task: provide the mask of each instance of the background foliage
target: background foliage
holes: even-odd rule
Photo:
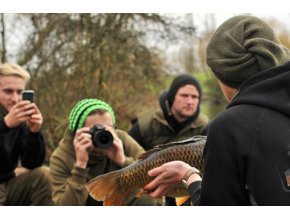
[[[207,16],[203,31],[198,32],[193,20],[192,14],[175,15],[145,14],[123,14],[1,14],[1,50],[0,54],[1,62],[15,62],[23,66],[31,73],[32,78],[27,87],[36,91],[36,102],[39,106],[45,119],[43,130],[46,138],[48,149],[47,159],[58,144],[68,123],[68,117],[70,110],[77,101],[86,98],[99,98],[111,104],[117,115],[117,127],[129,131],[131,120],[144,110],[155,108],[161,91],[167,88],[175,74],[186,72],[196,76],[202,83],[204,92],[203,103],[204,112],[211,118],[225,108],[225,102],[216,80],[206,67],[205,58],[205,48],[210,36],[216,27],[214,18],[211,13]],[[288,32],[282,28],[279,33],[282,42],[289,46],[290,42]],[[168,53],[168,48],[173,46],[180,48],[174,50],[174,55]],[[271,25],[278,26],[275,20],[270,20]]]

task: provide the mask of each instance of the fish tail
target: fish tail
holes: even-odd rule
[[[104,202],[103,205],[108,206],[119,205],[123,205],[124,203],[125,198],[129,195],[129,193],[122,191],[119,187],[118,189],[118,185],[116,182],[118,177],[120,176],[121,172],[117,171],[114,171],[97,177],[93,179],[87,183],[86,188],[89,193],[95,200]]]
[[[188,194],[187,196],[181,197],[176,197],[176,205],[179,206],[180,206],[186,202],[190,197]]]

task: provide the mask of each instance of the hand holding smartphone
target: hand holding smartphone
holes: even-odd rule
[[[22,100],[29,100],[31,103],[34,102],[34,96],[35,92],[32,90],[23,90],[22,93]]]

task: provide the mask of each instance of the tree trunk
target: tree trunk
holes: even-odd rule
[[[2,52],[1,52],[2,54],[1,59],[2,63],[5,63],[7,61],[6,52],[5,34],[5,28],[4,15],[5,14],[1,13],[1,25],[2,29],[1,27],[2,31],[1,29],[2,43],[2,50],[1,48]]]

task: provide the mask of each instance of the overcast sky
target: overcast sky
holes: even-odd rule
[[[203,13],[213,13],[217,14],[219,24],[228,18],[235,14],[242,13],[252,13],[260,17],[274,17],[284,22],[290,26],[290,21],[289,8],[286,0],[276,0],[272,1],[258,0],[0,0],[0,12],[9,13],[18,13],[22,12],[29,13],[45,13],[49,12],[58,13],[117,13],[121,12],[128,13]]]
[[[289,25],[290,23],[290,14],[288,13],[269,13],[255,12],[251,14],[255,16],[256,16],[262,19],[264,18],[268,19],[270,18],[274,18],[281,22]],[[220,24],[224,21],[232,16],[236,15],[238,13],[215,13],[218,23],[219,24]]]
[[[1,5],[0,12],[25,12],[29,13],[36,12],[74,12],[78,13],[83,12],[89,13],[102,12],[110,12],[115,13],[119,12],[146,13],[150,12],[167,13],[190,13],[199,12],[206,13],[204,12],[235,13],[247,12],[264,13],[278,13],[276,12],[285,13],[289,13],[289,8],[287,5],[286,0],[276,0],[272,1],[258,0],[0,0]]]

